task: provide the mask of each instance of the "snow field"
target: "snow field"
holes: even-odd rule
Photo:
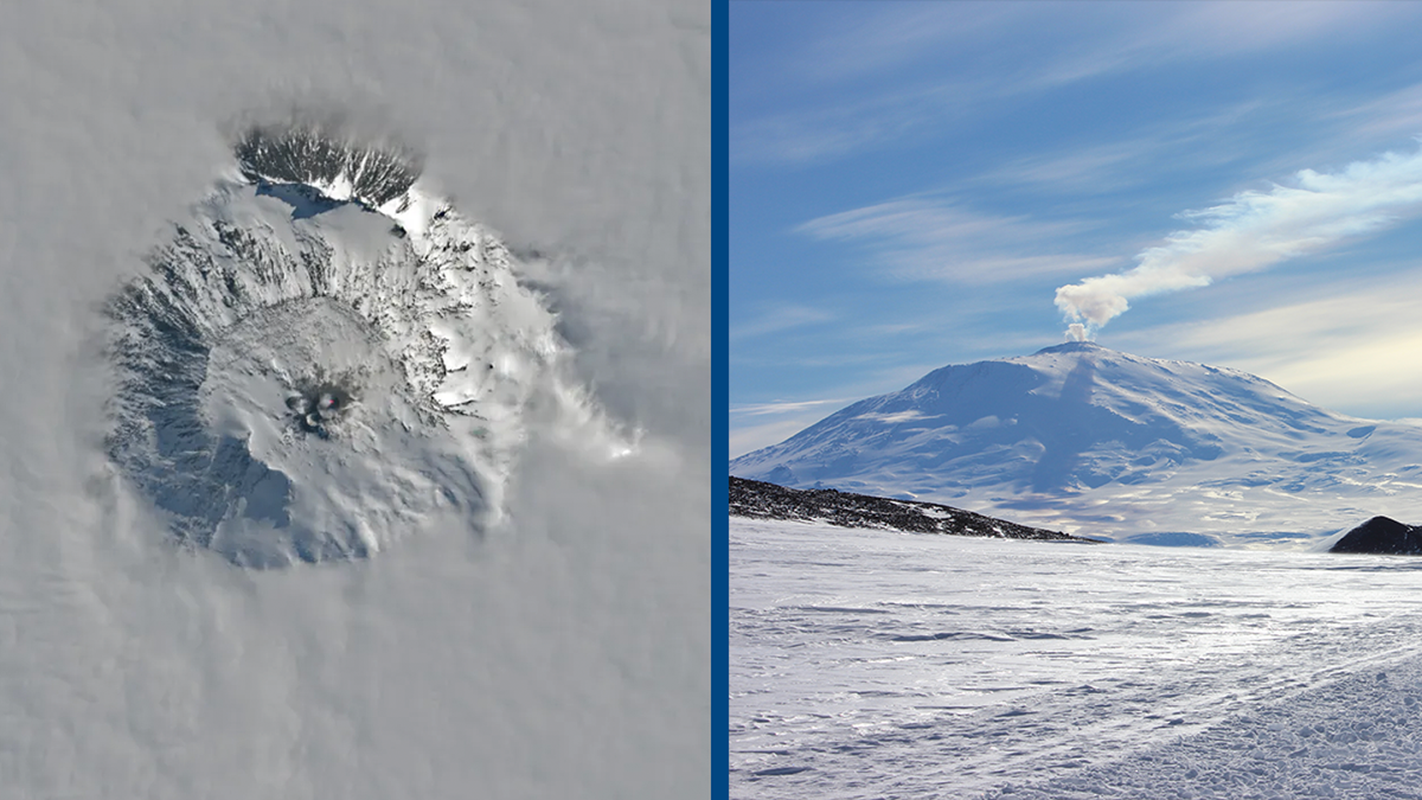
[[[1122,798],[1271,800],[1293,798],[1422,798],[1422,658],[1412,657],[1377,670],[1367,670],[1226,721],[1207,730],[1102,767],[1088,767],[1073,775],[1024,786],[1008,785],[982,796],[986,798],[1051,798],[1059,800]]]
[[[1178,785],[1181,796],[1240,796],[1241,787],[1284,793],[1309,782],[1349,795],[1350,787],[1406,786],[1419,760],[1408,726],[1421,693],[1422,621],[1414,612],[1422,561],[1395,557],[1005,541],[896,533],[733,518],[731,524],[731,784],[736,798],[971,797],[1011,789],[1037,797],[1083,796],[1158,797],[1141,787]],[[1287,755],[1292,765],[1266,765]]]
[[[709,796],[711,716],[709,470],[711,313],[710,10],[703,2],[473,4],[422,0],[398,5],[365,1],[137,3],[0,3],[0,82],[8,110],[0,130],[3,336],[0,452],[0,795],[7,799],[123,797],[180,800],[455,798],[696,798]],[[230,152],[222,126],[248,109],[281,111],[309,99],[350,113],[419,146],[440,183],[433,194],[458,198],[461,212],[498,229],[512,246],[565,256],[566,268],[539,281],[567,324],[578,323],[578,380],[619,401],[617,419],[648,430],[638,454],[608,464],[562,444],[582,437],[550,412],[530,423],[509,474],[507,516],[480,538],[459,523],[405,536],[375,559],[261,572],[236,568],[215,554],[174,551],[148,500],[112,478],[102,438],[111,394],[94,342],[105,322],[95,311],[205,191]],[[334,210],[302,220],[306,226],[357,219]],[[279,197],[256,199],[291,218]],[[650,448],[666,456],[653,466],[642,460]]]

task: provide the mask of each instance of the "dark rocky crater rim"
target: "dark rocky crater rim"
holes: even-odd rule
[[[312,186],[328,186],[344,179],[350,184],[352,196],[372,206],[381,206],[406,194],[423,172],[423,159],[413,150],[395,143],[365,143],[330,126],[311,123],[252,126],[239,136],[232,147],[241,173],[254,183],[301,184]]]

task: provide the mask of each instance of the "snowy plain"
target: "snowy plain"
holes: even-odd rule
[[[731,785],[734,798],[1163,798],[1422,797],[1422,618],[1414,613],[1422,562],[1404,557],[981,539],[840,528],[821,524],[732,518],[730,530]]]
[[[313,2],[0,3],[0,176],[0,528],[0,781],[6,798],[698,797],[710,786],[709,474],[710,14],[704,2]],[[533,419],[508,488],[506,522],[483,531],[452,523],[423,530],[368,561],[258,573],[173,547],[148,505],[119,478],[104,456],[106,370],[97,350],[104,298],[143,269],[143,258],[229,164],[228,126],[243,115],[294,106],[335,108],[420,150],[434,187],[520,252],[540,254],[523,278],[549,297],[581,377],[613,419],[643,431],[643,455],[611,464],[583,457],[548,420]]]

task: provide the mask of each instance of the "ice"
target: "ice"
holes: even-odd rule
[[[731,520],[730,730],[733,796],[748,798],[1010,797],[1417,797],[1422,764],[1422,619],[1414,615],[1422,561],[1396,557],[1218,549],[1171,549],[1126,545],[1094,546],[904,534],[737,518]]]
[[[2,270],[0,580],[0,797],[184,800],[456,798],[625,800],[710,797],[713,674],[711,509],[706,500],[712,440],[712,265],[711,6],[698,1],[486,4],[352,0],[264,5],[201,1],[163,4],[0,3],[4,124],[0,128]],[[410,532],[372,560],[257,572],[237,569],[210,553],[174,550],[146,498],[115,479],[102,443],[112,394],[96,344],[101,302],[142,268],[141,257],[169,237],[228,157],[222,133],[235,115],[311,102],[375,120],[429,152],[437,197],[457,197],[459,211],[569,265],[540,284],[578,328],[579,379],[607,398],[650,397],[643,405],[620,404],[615,418],[650,431],[638,455],[608,466],[551,442],[554,432],[534,426],[512,474],[504,523],[480,536],[463,524]],[[264,198],[289,231],[292,206]],[[649,447],[670,450],[667,466],[643,460]]]

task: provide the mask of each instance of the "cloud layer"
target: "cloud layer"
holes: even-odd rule
[[[1092,223],[1073,220],[1053,221],[1033,220],[1026,216],[1006,217],[979,213],[946,201],[911,196],[820,217],[801,224],[795,230],[821,240],[865,242],[878,259],[896,277],[909,280],[943,280],[978,285],[1008,281],[1037,275],[1070,274],[1075,270],[1098,268],[1115,260],[1080,253],[1058,252],[1062,240],[1093,227]]]
[[[1321,173],[1306,169],[1296,173],[1293,186],[1276,185],[1268,191],[1245,191],[1210,209],[1183,212],[1179,217],[1202,223],[1203,227],[1171,233],[1162,244],[1145,250],[1137,256],[1138,265],[1126,272],[1089,278],[1057,289],[1055,302],[1065,317],[1075,338],[1084,338],[1129,308],[1130,299],[1211,284],[1215,279],[1262,270],[1289,259],[1316,252],[1345,239],[1367,235],[1422,212],[1422,150],[1410,154],[1386,153],[1373,160],[1356,162],[1335,173]]]

